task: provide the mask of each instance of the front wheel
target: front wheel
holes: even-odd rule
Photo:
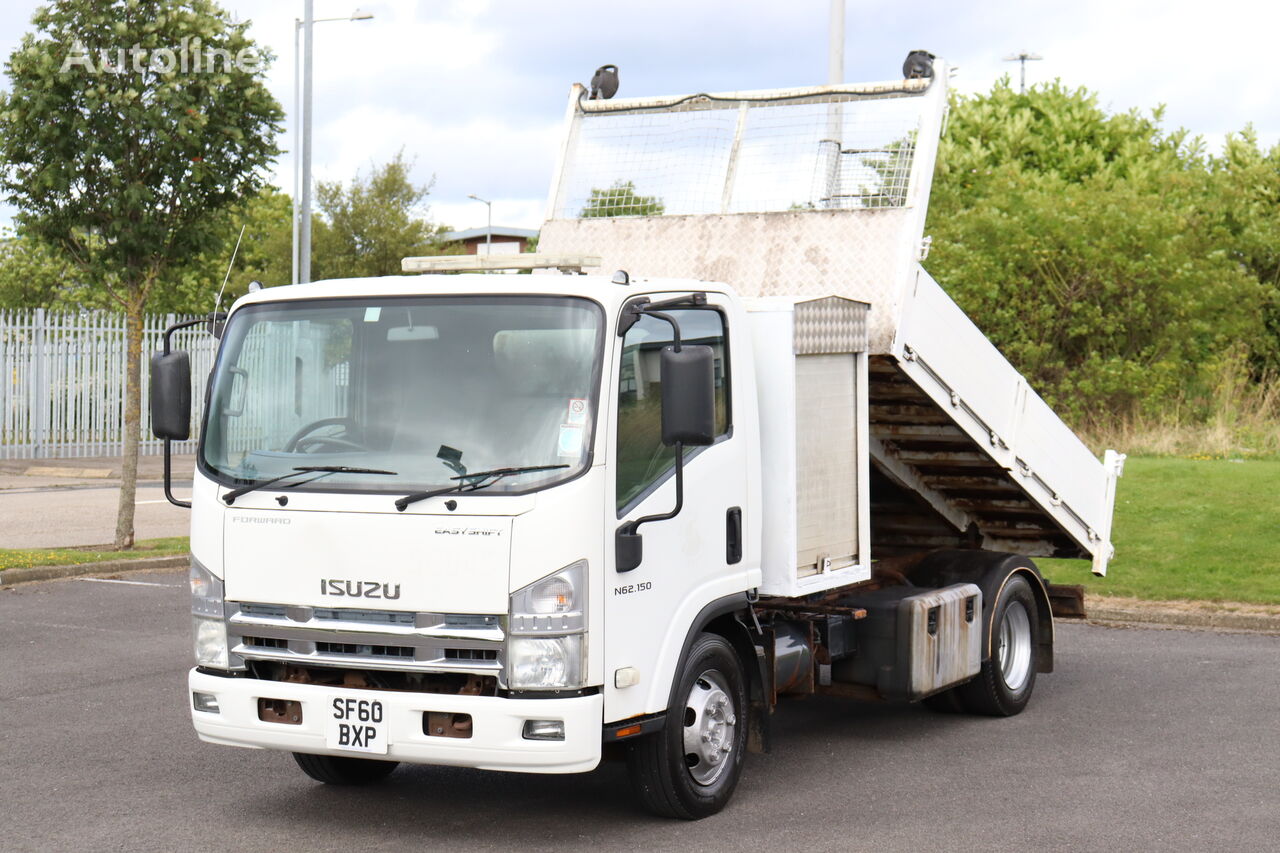
[[[690,650],[676,692],[677,702],[668,710],[663,731],[631,741],[628,751],[628,765],[633,785],[646,807],[657,815],[692,820],[715,814],[726,806],[740,778],[745,757],[748,713],[746,682],[741,660],[729,642],[717,635],[704,633],[697,638]]]
[[[382,780],[397,768],[399,762],[301,753],[294,752],[293,757],[300,768],[311,778],[322,783],[333,785],[352,786],[369,784]]]
[[[1037,647],[1039,627],[1037,605],[1031,586],[1024,576],[1018,574],[1010,577],[1001,589],[994,608],[990,638],[992,646],[990,657],[982,666],[977,678],[956,688],[958,696],[965,709],[973,713],[995,716],[1010,716],[1018,714],[1026,707],[1034,687],[1036,676],[1035,651]]]

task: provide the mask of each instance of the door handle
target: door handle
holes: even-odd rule
[[[740,507],[731,507],[726,514],[726,562],[731,565],[738,563],[742,560],[742,512]]]

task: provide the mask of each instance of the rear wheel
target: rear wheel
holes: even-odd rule
[[[368,784],[382,780],[396,769],[398,762],[301,753],[294,752],[293,756],[299,767],[311,778],[324,784],[351,786]]]
[[[982,664],[979,675],[973,680],[956,688],[958,699],[969,712],[996,716],[1011,716],[1019,713],[1026,707],[1034,687],[1036,675],[1035,651],[1037,646],[1039,626],[1036,601],[1031,587],[1025,577],[1019,574],[1010,577],[1001,590],[993,611],[990,658]]]
[[[631,741],[627,757],[632,783],[648,810],[663,816],[694,820],[719,812],[728,802],[740,777],[745,756],[748,708],[745,676],[738,654],[722,636],[702,633],[691,648],[675,694],[679,700],[668,710],[663,731]]]

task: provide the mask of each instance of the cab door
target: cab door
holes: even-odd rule
[[[670,512],[676,505],[675,450],[662,444],[660,352],[673,341],[673,326],[661,319],[643,314],[615,344],[610,491],[613,497],[606,508],[605,672],[606,722],[665,709],[679,655],[690,628],[705,604],[749,588],[744,549],[750,457],[747,442],[754,429],[735,429],[735,418],[755,412],[736,398],[754,403],[754,395],[735,391],[735,335],[746,341],[747,329],[731,328],[732,308],[723,296],[708,293],[706,304],[662,308],[679,325],[682,345],[710,345],[714,354],[715,441],[709,446],[685,449],[683,507],[675,518],[642,524],[643,559],[635,570],[618,573],[613,534],[623,525],[640,517]],[[669,300],[681,294],[654,294],[653,301]]]

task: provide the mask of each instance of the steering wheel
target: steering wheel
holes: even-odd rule
[[[366,447],[352,440],[337,435],[311,435],[315,430],[330,426],[343,426],[345,435],[356,431],[356,424],[353,419],[345,417],[332,417],[318,420],[304,426],[292,435],[283,448],[284,452],[299,452],[304,453],[317,452],[323,448],[339,450],[368,451]]]

